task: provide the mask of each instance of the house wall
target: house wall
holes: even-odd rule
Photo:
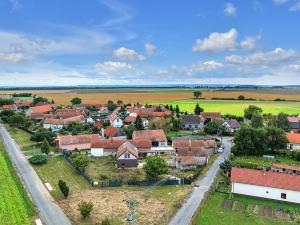
[[[245,184],[232,182],[232,193],[240,194],[245,195],[270,199],[284,201],[289,202],[300,203],[300,192],[297,191],[287,190],[276,188],[260,186]],[[281,193],[285,193],[286,195],[286,199],[282,199],[281,197]]]
[[[104,155],[103,152],[103,148],[91,148],[91,156],[98,157],[100,157]]]
[[[290,149],[299,150],[300,148],[300,144],[294,143],[288,143],[287,148]]]
[[[195,129],[200,129],[200,124],[189,124],[187,123],[183,125],[183,128],[186,129],[192,129],[197,130]]]
[[[126,167],[128,168],[133,167],[137,167],[138,165],[138,160],[136,159],[117,159],[117,167],[119,168]]]
[[[117,118],[113,121],[111,121],[112,126],[115,127],[119,128],[123,126],[123,121],[119,118]]]

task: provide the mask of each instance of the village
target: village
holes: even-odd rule
[[[217,177],[216,189],[239,195],[243,195],[300,204],[300,167],[296,165],[300,158],[300,136],[298,132],[300,128],[300,117],[283,114],[275,116],[262,114],[262,110],[255,106],[251,106],[245,111],[245,118],[229,115],[222,115],[222,112],[205,112],[197,103],[193,114],[181,112],[178,106],[170,105],[127,104],[120,100],[115,103],[111,101],[103,104],[94,104],[82,103],[80,98],[71,99],[70,105],[56,105],[54,101],[27,93],[22,95],[30,96],[23,99],[17,94],[1,106],[0,118],[10,129],[14,127],[31,135],[30,141],[35,142],[33,151],[31,146],[28,152],[23,151],[27,158],[36,170],[54,157],[61,157],[83,177],[84,181],[93,188],[163,185],[184,185],[195,186],[196,181],[220,155],[224,155],[225,160],[221,165],[222,174]],[[46,180],[45,185],[50,192],[57,188],[58,180],[53,183]],[[296,211],[288,214],[288,221],[297,220],[299,215]],[[229,205],[235,202],[231,200],[227,200]],[[243,161],[248,157],[250,161]],[[60,196],[56,191],[55,196]]]

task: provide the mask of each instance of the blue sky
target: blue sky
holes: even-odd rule
[[[188,1],[178,0],[121,0],[54,0],[48,1],[26,0],[0,0],[0,86],[92,85],[169,84],[191,83],[206,84],[270,84],[274,85],[293,84],[300,84],[300,49],[299,45],[300,35],[300,0],[237,0],[233,1],[213,0],[192,0]]]

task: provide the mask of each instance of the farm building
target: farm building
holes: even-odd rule
[[[294,166],[285,165],[276,163],[273,163],[271,169],[273,170],[271,171],[278,172],[292,174],[296,174],[300,175],[300,167]]]
[[[72,123],[73,122],[77,122],[82,123],[86,120],[85,119],[83,115],[77,115],[79,116],[75,116],[63,119],[48,118],[44,119],[43,124],[43,128],[47,129],[51,129],[53,131],[58,131],[62,129],[63,127],[68,125]]]
[[[61,135],[58,136],[55,141],[58,149],[61,150],[72,151],[76,149],[81,150],[86,150],[91,148],[91,143],[96,141],[100,139],[100,136],[97,134],[87,134],[83,135],[78,135],[74,136],[70,135],[65,136]]]
[[[107,139],[122,140],[126,140],[126,136],[124,132],[120,129],[113,126],[109,126],[104,129],[102,129],[102,136]]]
[[[295,175],[270,171],[249,169],[241,168],[232,168],[231,175],[231,184],[232,182],[231,191],[232,193],[257,197],[276,200],[296,203],[300,203],[300,175]]]
[[[200,129],[200,119],[198,115],[183,115],[182,118],[183,125],[183,129],[188,130],[195,130]]]
[[[293,132],[298,132],[300,128],[300,121],[299,117],[288,117],[288,122],[289,120],[290,127]]]
[[[43,120],[44,116],[44,114],[51,112],[55,110],[57,106],[54,104],[43,104],[45,105],[41,105],[29,108],[26,112],[26,116],[27,116],[34,120]]]
[[[288,140],[287,148],[291,150],[299,150],[300,148],[300,134],[298,133],[287,133],[286,136]]]

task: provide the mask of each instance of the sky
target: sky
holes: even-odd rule
[[[300,85],[300,0],[235,0],[230,1],[216,0],[119,0],[53,0],[49,1],[31,0],[0,0],[0,86],[59,86],[82,85],[130,85],[189,84],[245,84],[268,85]]]

